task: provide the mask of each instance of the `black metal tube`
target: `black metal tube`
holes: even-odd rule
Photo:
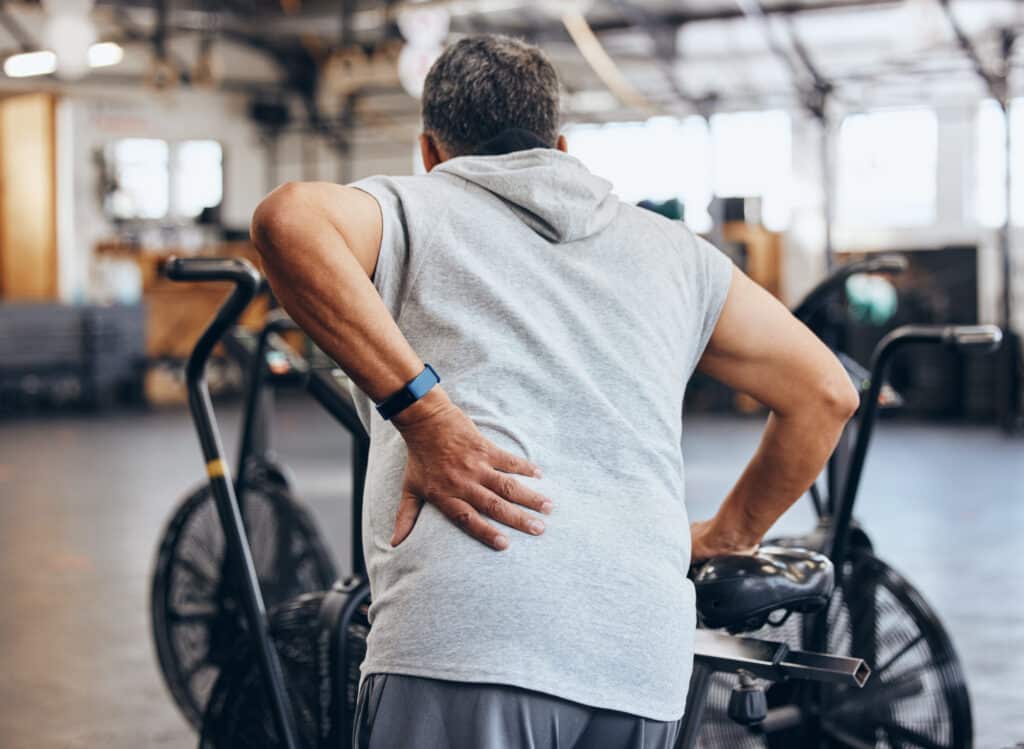
[[[239,442],[235,488],[236,493],[241,497],[247,479],[246,474],[250,459],[255,452],[254,445],[260,441],[265,447],[266,443],[263,439],[256,439],[260,432],[266,429],[265,415],[262,411],[266,347],[266,336],[261,333],[249,364],[247,377],[245,401],[241,426],[241,437]]]
[[[339,615],[334,635],[339,638],[336,665],[338,671],[335,677],[335,683],[338,688],[334,695],[335,703],[340,706],[342,715],[341,726],[347,727],[352,726],[355,718],[349,708],[347,693],[348,679],[350,669],[348,640],[352,619],[360,607],[369,601],[370,591],[369,583],[365,576],[360,576],[360,581],[357,585],[348,595]]]
[[[352,538],[352,569],[354,575],[366,577],[366,569],[361,529],[363,502],[369,452],[369,441],[360,438],[353,434],[352,449],[353,474],[351,508]]]
[[[1001,342],[1001,331],[994,326],[906,325],[891,331],[880,341],[872,356],[870,385],[862,403],[856,438],[849,463],[846,467],[842,494],[838,504],[826,550],[836,569],[841,572],[846,558],[847,544],[854,505],[873,429],[879,408],[879,396],[889,362],[897,350],[908,345],[921,343],[944,344],[963,349],[982,348],[989,350]]]
[[[728,635],[722,632],[698,629],[695,638],[695,671],[698,665],[713,672],[735,673],[743,669],[756,678],[778,681],[791,677],[807,681],[839,683],[858,688],[863,686],[870,674],[870,670],[862,658],[831,655],[824,653],[790,649],[785,643]]]
[[[352,436],[352,492],[350,516],[352,527],[352,548],[351,567],[353,575],[365,577],[366,572],[361,530],[363,496],[367,470],[370,440],[348,395],[344,393],[335,376],[334,371],[313,370],[308,373],[306,385],[308,391]]]
[[[195,346],[186,367],[186,376],[190,408],[197,431],[219,518],[225,534],[226,553],[234,569],[241,575],[239,588],[245,617],[255,644],[276,727],[286,749],[299,749],[295,719],[282,668],[270,636],[265,607],[238,502],[227,466],[205,377],[206,364],[216,344],[236,321],[255,295],[259,282],[259,274],[248,262],[241,260],[225,261],[205,259],[171,260],[166,274],[174,280],[232,281],[237,285]]]
[[[235,482],[236,493],[240,494],[246,478],[244,474],[249,460],[257,451],[257,445],[264,453],[269,445],[269,436],[264,433],[267,429],[267,407],[264,385],[266,369],[266,353],[269,347],[270,336],[283,330],[296,329],[297,325],[282,311],[274,310],[269,313],[267,320],[257,339],[257,343],[248,367],[247,388],[238,459],[238,475]],[[261,284],[261,291],[266,287]]]
[[[324,408],[356,438],[368,441],[368,437],[350,399],[340,388],[331,371],[318,369],[311,370],[308,374],[306,385],[308,391]]]
[[[892,356],[900,346],[913,342],[919,342],[918,338],[906,332],[910,325],[896,329],[886,335],[875,349],[871,365],[871,379],[868,391],[863,400],[857,436],[847,470],[841,496],[838,502],[826,551],[840,574],[845,560],[849,527],[852,520],[852,513],[869,444],[878,411],[878,402],[886,371]]]

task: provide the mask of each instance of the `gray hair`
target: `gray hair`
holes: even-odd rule
[[[500,35],[481,35],[464,38],[448,47],[431,67],[425,82],[422,100],[423,128],[456,156],[472,153],[478,146],[508,130],[527,130],[548,145],[555,146],[559,133],[559,84],[556,71],[546,55],[538,48],[518,39]]]

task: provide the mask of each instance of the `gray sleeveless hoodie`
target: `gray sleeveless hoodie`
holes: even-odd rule
[[[617,200],[607,181],[593,175],[575,158],[547,148],[500,155],[456,157],[421,177],[373,177],[354,184],[378,199],[384,216],[382,247],[373,282],[413,348],[438,371],[452,400],[499,446],[541,465],[543,479],[522,479],[554,500],[545,534],[535,538],[509,529],[510,549],[498,553],[463,534],[430,505],[425,506],[411,535],[396,549],[390,545],[406,457],[402,437],[357,393],[358,407],[372,439],[362,532],[372,589],[371,630],[363,673],[394,673],[459,681],[510,684],[589,705],[661,720],[676,720],[683,712],[691,666],[695,614],[693,585],[686,579],[690,550],[681,444],[683,390],[717,321],[729,287],[732,266],[724,255],[677,223]]]

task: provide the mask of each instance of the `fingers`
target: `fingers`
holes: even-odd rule
[[[492,446],[489,456],[492,466],[501,471],[507,473],[511,473],[538,478],[542,475],[540,469],[535,465],[529,461],[523,458],[504,451],[499,448]]]
[[[482,482],[484,486],[492,492],[505,500],[546,514],[550,513],[553,505],[550,499],[539,493],[521,484],[507,474],[494,471],[485,476]]]
[[[398,508],[394,532],[390,542],[393,548],[402,543],[412,530],[418,517],[423,502],[412,494],[404,491]]]
[[[505,535],[488,523],[472,505],[465,501],[454,497],[450,497],[433,502],[451,522],[472,537],[496,550],[502,551],[508,548],[509,540]]]
[[[475,486],[466,491],[466,500],[479,512],[505,525],[532,535],[539,535],[544,532],[545,527],[543,522],[538,518],[520,509],[485,487]]]

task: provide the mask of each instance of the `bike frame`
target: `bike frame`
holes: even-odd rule
[[[247,476],[247,470],[253,457],[266,451],[268,440],[266,435],[268,412],[273,405],[267,380],[266,355],[272,344],[272,338],[282,332],[301,329],[281,310],[272,310],[259,335],[249,363],[238,460],[238,476],[235,482],[236,496],[242,496]],[[302,386],[352,437],[353,490],[351,515],[354,529],[358,529],[362,513],[363,495],[369,448],[369,438],[350,399],[336,380],[340,370],[314,369],[296,355],[291,358],[300,375]],[[361,533],[353,533],[352,568],[354,575],[365,575],[365,570]]]
[[[944,345],[962,350],[991,351],[998,347],[1002,338],[1002,330],[992,325],[960,326],[950,325],[907,325],[893,330],[882,339],[872,355],[870,383],[852,431],[854,435],[848,463],[844,467],[840,495],[831,495],[819,518],[819,526],[826,532],[821,551],[832,560],[838,578],[837,583],[842,586],[845,566],[849,555],[854,508],[870,442],[879,409],[879,397],[888,367],[894,355],[908,346],[923,344]],[[828,607],[805,619],[803,645],[813,650],[828,650]],[[868,644],[857,649],[859,655],[873,660],[872,646]],[[849,427],[844,433],[851,434]]]
[[[187,261],[171,259],[165,269],[166,276],[175,281],[228,281],[234,284],[233,290],[197,343],[186,365],[186,380],[190,410],[194,421],[218,515],[225,534],[226,556],[241,576],[243,584],[239,586],[244,614],[253,636],[260,668],[270,701],[275,725],[286,749],[300,749],[292,705],[279,659],[270,637],[265,607],[237,497],[224,456],[205,376],[205,367],[214,347],[253,299],[259,286],[260,276],[253,266],[246,261],[208,258],[194,258]]]

